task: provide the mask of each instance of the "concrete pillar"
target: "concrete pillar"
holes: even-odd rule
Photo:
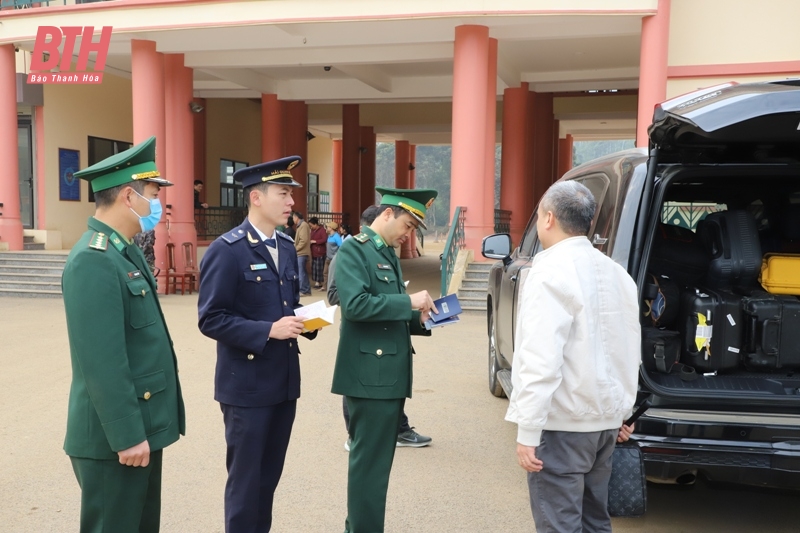
[[[156,166],[166,179],[174,182],[174,177],[167,174],[167,145],[165,107],[165,82],[164,55],[157,52],[155,42],[144,40],[131,40],[131,46],[133,138],[134,145],[142,142],[151,136],[156,136]],[[167,245],[169,239],[165,214],[155,229],[155,267],[159,269],[161,274],[158,279],[159,286],[166,290],[166,274],[168,266]],[[166,213],[167,189],[162,189],[159,196]],[[193,210],[193,195],[191,191],[187,195],[191,198]],[[188,113],[188,101],[185,106]]]
[[[486,106],[486,147],[484,183],[484,198],[483,215],[486,225],[490,228],[486,236],[494,232],[495,187],[496,147],[496,135],[497,79],[497,40],[490,37],[488,51],[488,64]]]
[[[19,154],[16,97],[16,75],[15,52],[13,44],[0,45],[0,159],[3,163],[3,172],[0,172],[0,201],[3,205],[0,209],[0,242],[5,243],[10,251],[23,250],[23,231],[20,208],[19,167]]]
[[[175,245],[175,263],[179,272],[185,267],[182,245],[187,242],[192,243],[195,255],[193,260],[196,267],[197,235],[195,226],[193,196],[194,166],[194,129],[193,118],[189,103],[193,97],[193,70],[185,66],[183,54],[168,54],[164,56],[166,120],[166,177],[175,184],[167,189],[167,202],[171,207],[166,210],[169,214],[169,241]]]
[[[301,183],[303,187],[293,192],[294,210],[307,214],[307,197],[308,141],[307,137],[308,123],[308,105],[303,101],[284,101],[285,117],[284,127],[285,133],[285,156],[296,155],[302,157],[302,162],[290,171],[297,182]]]
[[[558,143],[558,178],[562,177],[567,172],[573,167],[573,136],[567,133],[566,138],[559,139]]]
[[[376,135],[372,126],[360,126],[360,195],[359,210],[358,217],[368,206],[375,204],[376,168]]]
[[[534,192],[533,199],[535,205],[553,182],[553,159],[554,155],[553,136],[553,95],[549,93],[531,93],[533,97],[533,138],[529,140],[529,146],[533,153],[533,176]]]
[[[342,186],[342,140],[333,140],[332,157],[332,180],[331,203],[331,212],[342,212],[342,195],[343,191]]]
[[[262,162],[272,161],[292,154],[288,154],[284,149],[284,132],[283,115],[281,103],[278,99],[276,94],[262,94],[261,99],[261,118],[262,148],[261,152]]]
[[[410,146],[409,141],[403,140],[395,141],[395,188],[410,189]],[[400,253],[400,259],[406,259],[413,258],[413,250],[410,238],[401,246]]]
[[[560,131],[560,121],[554,119],[552,125],[552,148],[551,169],[552,183],[554,183],[561,177],[558,173],[558,154]]]
[[[636,147],[648,147],[647,129],[652,122],[654,105],[666,100],[666,92],[669,34],[670,6],[670,0],[658,0],[657,14],[643,18],[642,25],[640,56],[640,66],[638,100],[637,126]]]
[[[342,168],[342,211],[349,217],[348,221],[354,229],[358,227],[360,215],[360,141],[359,106],[355,104],[346,104],[342,106],[343,110]]]
[[[411,144],[409,147],[409,160],[410,164],[409,177],[409,189],[416,189],[416,145]],[[413,232],[410,241],[410,246],[412,254],[412,257],[418,257],[416,232]]]
[[[489,39],[487,26],[465,25],[456,28],[455,33],[453,102],[452,124],[451,199],[451,222],[456,206],[466,207],[465,234],[466,246],[474,251],[479,258],[481,239],[491,232],[492,221],[486,221],[484,199],[486,164],[486,109],[489,66]]]
[[[528,180],[527,163],[527,117],[528,83],[522,83],[521,87],[505,89],[503,99],[502,136],[502,146],[500,204],[501,209],[512,211],[510,228],[512,241],[516,247],[521,240],[530,213],[527,209],[527,203],[524,191],[528,188],[526,184]]]

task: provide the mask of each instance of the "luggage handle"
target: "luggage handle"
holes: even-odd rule
[[[629,426],[636,422],[641,415],[650,408],[652,404],[651,404],[650,400],[644,400],[637,410],[633,414],[630,418],[625,421],[623,424]]]

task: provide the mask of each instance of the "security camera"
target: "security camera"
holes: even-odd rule
[[[327,72],[329,72],[330,71],[332,67],[330,66],[324,66],[324,70]]]

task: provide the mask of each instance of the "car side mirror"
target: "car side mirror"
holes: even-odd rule
[[[503,260],[505,265],[511,253],[511,237],[507,234],[495,234],[484,238],[482,242],[482,247],[481,252],[484,257],[491,259],[496,259]]]

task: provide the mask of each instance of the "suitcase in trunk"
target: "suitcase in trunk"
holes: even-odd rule
[[[741,296],[730,291],[719,289],[708,289],[704,288],[687,291],[682,294],[679,327],[681,334],[681,362],[704,372],[738,368],[741,360],[741,351],[744,340],[744,326],[742,318]]]
[[[773,294],[794,295],[800,295],[800,255],[794,254],[768,254],[764,257],[761,269],[761,273],[759,281],[766,291]]]
[[[711,257],[705,285],[711,288],[722,288],[734,286],[751,287],[757,286],[757,281],[761,270],[762,256],[757,227],[754,217],[748,212],[743,210],[733,210],[709,214],[705,219],[698,224],[697,232],[701,237]]]
[[[770,370],[788,367],[800,367],[800,299],[793,296],[774,295],[760,291],[756,291],[741,300],[746,326],[744,353],[744,360],[747,367],[756,370]]]

